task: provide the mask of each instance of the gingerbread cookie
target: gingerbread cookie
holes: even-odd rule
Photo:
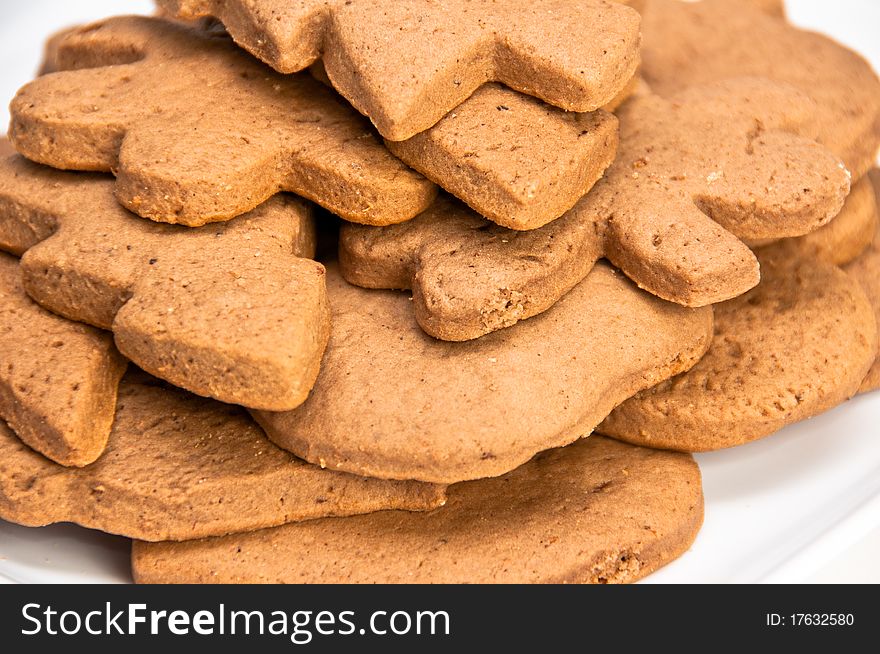
[[[112,178],[61,172],[34,164],[13,153],[4,141],[0,145],[0,249],[22,255],[23,285],[32,298],[55,313],[113,331],[117,347],[126,357],[153,374],[195,393],[246,406],[277,410],[292,409],[305,399],[315,379],[329,332],[324,266],[308,259],[314,252],[314,228],[310,209],[299,199],[281,194],[246,215],[228,222],[192,229],[144,221],[124,210],[114,199]]]
[[[608,112],[615,112],[625,102],[639,91],[645,84],[641,76],[637,73],[618,94],[615,98],[601,108]]]
[[[861,285],[873,307],[876,319],[880,326],[880,228],[877,229],[871,246],[860,257],[845,267],[845,271],[857,280]],[[860,392],[864,393],[880,389],[880,340],[878,340],[877,347],[878,356],[860,388]],[[869,174],[869,179],[880,204],[880,171],[874,169]]]
[[[872,309],[858,283],[837,267],[815,258],[802,258],[789,252],[785,246],[776,246],[761,253],[762,283],[749,293],[715,307],[715,335],[709,351],[694,368],[647,391],[643,391],[614,410],[599,429],[603,433],[637,445],[688,451],[706,451],[736,446],[772,434],[787,425],[834,408],[855,394],[877,354],[877,327]]]
[[[477,213],[502,226],[517,230],[536,229],[561,216],[589,191],[615,159],[618,142],[618,119],[603,110],[582,114],[564,112],[533,98],[491,83],[477,90],[472,97],[430,129],[405,141],[386,143],[393,154],[472,207]]]
[[[601,264],[548,313],[510,329],[469,343],[446,343],[426,336],[413,318],[407,294],[363,290],[345,282],[332,264],[328,266],[328,290],[332,312],[331,336],[317,381],[307,402],[290,413],[253,412],[273,442],[314,464],[370,477],[418,480],[443,483],[500,475],[528,461],[535,453],[569,443],[588,434],[617,404],[640,390],[689,368],[701,357],[711,337],[711,309],[686,309],[641,292],[619,273]]]
[[[613,112],[634,94],[643,81],[637,72],[621,89],[614,98],[600,108],[607,112]],[[327,72],[322,60],[318,60],[309,67],[309,71],[313,77],[327,86],[332,88],[333,85]],[[512,93],[519,93],[501,85],[492,83],[487,85],[502,88]],[[202,19],[213,25],[218,25],[211,19]],[[620,2],[630,6],[634,6],[634,2]],[[466,107],[469,100],[467,100],[458,107]],[[386,144],[396,142],[386,140]],[[559,110],[563,112],[566,110]]]
[[[118,384],[126,368],[126,362],[116,349],[110,336],[90,327],[69,321],[46,311],[29,298],[22,287],[18,260],[0,252],[0,400],[0,417],[29,446],[61,465],[82,466],[93,462],[104,450],[114,417]]]
[[[321,517],[349,515],[386,509],[427,510],[441,506],[446,499],[443,486],[367,479],[324,470],[301,461],[272,445],[243,410],[166,387],[142,373],[126,378],[121,385],[116,418],[105,454],[92,465],[76,469],[64,469],[26,448],[0,422],[0,518],[28,526],[42,526],[58,522],[74,522],[85,527],[144,540],[183,540],[230,534]]]
[[[857,180],[873,166],[880,141],[880,81],[864,59],[826,36],[798,29],[781,18],[778,0],[756,0],[746,3],[736,0],[704,0],[700,2],[680,2],[676,0],[646,0],[643,12],[643,74],[655,92],[669,97],[689,86],[745,75],[755,75],[788,83],[800,89],[815,101],[819,129],[819,141],[840,157]]]
[[[791,252],[797,256],[808,257],[818,257],[833,264],[842,265],[851,262],[861,255],[871,244],[878,226],[878,210],[873,187],[866,175],[853,185],[842,210],[835,218],[814,232],[800,237],[783,240]],[[754,248],[764,247],[778,241],[758,242],[748,243]]]
[[[386,141],[387,147],[406,163],[470,206],[479,214],[498,224],[516,230],[535,229],[559,217],[588,192],[615,158],[618,142],[618,121],[609,112],[615,109],[635,91],[639,79],[635,77],[604,110],[581,114],[567,112],[497,84],[486,84],[433,127],[404,141]],[[331,85],[320,60],[309,69],[318,80]]]
[[[183,543],[134,543],[132,556],[135,581],[142,583],[621,583],[634,582],[681,555],[692,543],[703,521],[703,499],[699,468],[689,455],[637,448],[595,436],[560,450],[547,451],[504,477],[458,484],[449,489],[446,507],[430,513],[383,512],[349,518],[317,520],[254,533]]]
[[[242,215],[284,189],[311,199],[348,220],[379,226],[410,219],[428,206],[436,193],[435,186],[391,156],[363,119],[308,75],[280,76],[239,50],[228,38],[156,18],[117,17],[67,32],[53,48],[58,60],[49,65],[58,72],[40,78],[22,88],[12,103],[10,137],[18,150],[32,160],[63,169],[111,171],[117,175],[116,197],[130,210],[155,221],[197,226]]]
[[[75,27],[68,27],[52,34],[45,42],[43,50],[43,57],[38,72],[38,76],[49,74],[58,71],[54,68],[59,58],[58,53],[60,45],[68,35],[73,33],[79,28]]]
[[[292,3],[285,0],[158,0],[158,5],[179,18],[193,19],[212,15],[221,21],[239,44],[281,72],[302,71],[322,55],[328,75],[339,92],[374,123],[382,135],[391,140],[405,140],[433,126],[486,82],[495,81],[569,111],[591,112],[612,100],[634,75],[639,61],[639,16],[633,9],[605,0],[580,0],[577,4],[561,0],[519,0],[500,3],[493,0],[308,0]],[[579,33],[576,39],[570,33],[575,26]]]
[[[669,101],[643,92],[620,108],[621,142],[618,157],[603,178],[571,211],[545,227],[525,233],[498,228],[457,204],[440,198],[433,208],[406,224],[380,228],[343,225],[340,253],[343,274],[352,283],[371,288],[412,288],[417,320],[429,334],[447,340],[470,340],[545,311],[589,273],[596,260],[604,255],[641,286],[660,297],[689,306],[701,306],[738,296],[759,282],[758,264],[751,252],[738,238],[761,238],[803,235],[820,227],[840,211],[849,188],[849,178],[838,159],[811,139],[816,130],[812,120],[813,102],[795,89],[763,80],[743,79],[696,87]]]

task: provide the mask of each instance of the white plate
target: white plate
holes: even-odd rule
[[[880,393],[859,397],[823,415],[785,429],[772,437],[732,450],[697,455],[703,475],[706,510],[705,525],[691,551],[650,578],[651,582],[804,582],[827,567],[840,566],[840,579],[847,564],[860,567],[864,580],[880,581],[880,565],[875,558],[866,562],[840,561],[839,556],[880,524]]]
[[[680,559],[649,578],[649,582],[706,582],[803,581],[814,579],[880,581],[880,564],[874,554],[880,547],[880,392],[856,399],[818,418],[786,429],[770,438],[735,450],[699,455],[706,497],[706,523],[693,548]],[[128,541],[67,525],[38,529],[27,529],[0,521],[0,581],[27,583],[56,582],[130,582]],[[150,13],[151,2],[110,0],[68,3],[33,0],[27,3],[4,3],[0,25],[0,94],[9,98],[37,67],[45,35],[66,25],[120,12]],[[789,13],[794,22],[827,32],[864,53],[877,67],[880,62],[880,42],[875,38],[880,25],[880,2],[851,0],[828,3],[823,0],[789,0]],[[0,113],[0,121],[8,121],[8,114]]]

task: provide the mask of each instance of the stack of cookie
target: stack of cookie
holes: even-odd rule
[[[115,17],[52,37],[41,76],[20,90],[11,104],[10,140],[0,145],[0,289],[0,518],[31,526],[67,521],[132,538],[134,579],[151,582],[626,582],[641,578],[686,551],[704,515],[699,470],[689,453],[740,445],[877,387],[880,236],[870,169],[880,142],[880,82],[863,59],[825,38],[790,27],[777,2],[647,0],[628,6],[605,0],[514,2],[436,0],[158,0],[160,17]]]

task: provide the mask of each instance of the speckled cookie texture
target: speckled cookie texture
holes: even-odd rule
[[[589,113],[564,112],[533,98],[493,84],[482,87],[468,100],[430,129],[402,142],[386,142],[392,153],[466,203],[479,214],[500,225],[517,230],[538,228],[560,217],[590,190],[614,160],[618,143],[618,120],[603,109]]]
[[[110,336],[94,328],[66,320],[43,309],[29,298],[22,287],[18,260],[0,252],[0,417],[28,445],[61,465],[82,466],[93,462],[104,450],[114,417],[118,385],[126,367],[126,361],[117,351]]]
[[[596,436],[560,450],[544,453],[520,468],[500,478],[463,483],[450,487],[445,508],[422,514],[388,511],[350,518],[318,520],[237,536],[180,543],[133,544],[134,579],[141,583],[623,583],[636,581],[687,551],[703,521],[703,499],[699,469],[689,455],[633,447]]]
[[[687,451],[706,451],[736,446],[772,434],[788,424],[803,420],[839,405],[855,394],[877,354],[877,325],[872,308],[858,283],[836,266],[817,259],[803,258],[778,245],[761,253],[762,282],[754,291],[715,307],[715,335],[707,355],[690,370],[619,405],[599,428],[602,433],[639,445]]]
[[[841,210],[851,182],[840,161],[815,141],[814,103],[796,89],[759,79],[742,79],[695,87],[668,101],[646,92],[631,99],[618,112],[622,127],[618,157],[597,185],[563,217],[539,229],[522,232],[501,228],[443,197],[432,208],[406,224],[377,228],[343,225],[339,258],[347,281],[369,288],[412,288],[417,320],[430,335],[447,340],[468,340],[542,313],[587,275],[598,258],[606,256],[641,287],[665,299],[690,306],[702,306],[740,295],[759,282],[758,262],[739,237],[753,239],[803,235],[820,228]]]
[[[363,118],[308,75],[282,76],[246,55],[226,37],[151,17],[117,17],[67,32],[50,50],[58,59],[48,67],[56,71],[23,86],[11,104],[10,137],[19,151],[30,159],[62,169],[113,172],[117,177],[116,196],[128,209],[153,220],[195,226],[229,219],[251,210],[281,190],[291,191],[313,200],[348,220],[379,226],[407,220],[429,206],[437,188],[391,155]]]
[[[567,444],[587,434],[622,400],[692,366],[704,352],[711,337],[712,310],[682,308],[638,290],[625,277],[602,264],[548,313],[510,329],[467,343],[445,343],[425,335],[413,318],[408,294],[364,290],[346,283],[332,266],[328,264],[328,290],[332,312],[331,337],[318,379],[307,402],[291,412],[253,412],[273,442],[306,460],[325,467],[372,477],[447,483],[500,475],[528,461],[537,452]]]
[[[878,324],[880,326],[880,228],[878,228],[871,246],[857,259],[845,267],[846,272],[856,279],[861,285],[873,307]],[[880,389],[880,339],[877,344],[878,356],[863,382],[860,391],[864,393]],[[880,171],[874,169],[868,175],[880,204]]]
[[[631,97],[643,86],[644,82],[640,75],[637,72],[613,99],[609,102],[603,105],[602,109],[608,112],[614,112],[625,102]]]
[[[185,19],[214,16],[220,19],[238,43],[283,73],[305,69],[321,55],[332,84],[390,140],[404,140],[433,126],[486,82],[496,81],[569,111],[590,112],[610,102],[634,75],[639,61],[639,16],[633,9],[607,0],[508,0],[502,3],[491,0],[303,0],[159,0],[158,4],[172,14]],[[571,38],[575,25],[579,36]]]
[[[330,330],[323,265],[308,259],[315,251],[315,230],[310,209],[302,200],[281,194],[247,214],[232,221],[194,228],[159,224],[140,219],[122,208],[114,198],[112,177],[63,172],[40,166],[11,153],[8,144],[0,142],[0,249],[21,255],[22,282],[28,294],[44,307],[63,316],[112,331],[118,348],[125,356],[150,373],[196,393],[244,406],[277,410],[292,409],[304,400],[315,378]]]
[[[498,84],[486,84],[431,128],[404,141],[386,141],[386,146],[398,157],[491,221],[512,229],[523,230],[537,228],[559,217],[591,189],[616,156],[618,141],[618,121],[611,113],[633,94],[639,82],[636,75],[610,104],[595,112],[583,113],[567,112]],[[332,85],[320,60],[309,71],[324,84]]]
[[[841,212],[833,219],[814,232],[803,236],[783,240],[791,253],[805,257],[818,257],[833,264],[842,265],[853,261],[869,248],[874,238],[880,219],[878,208],[873,187],[868,177],[864,177],[854,184]],[[754,248],[761,248],[781,241],[749,243]]]
[[[441,506],[445,499],[445,488],[437,485],[367,479],[324,470],[305,463],[272,445],[243,410],[163,385],[139,371],[122,381],[114,426],[104,455],[91,465],[81,468],[62,468],[22,445],[0,421],[0,518],[28,526],[41,526],[58,522],[73,522],[86,527],[143,540],[185,540],[254,530],[296,521],[389,509],[426,510]]]
[[[689,86],[744,75],[760,76],[789,83],[810,96],[816,103],[820,142],[842,158],[856,180],[873,167],[880,140],[880,81],[863,58],[825,36],[798,29],[782,19],[778,2],[765,1],[745,3],[738,0],[704,0],[695,4],[674,0],[645,0],[643,11],[643,74],[654,91],[662,95],[672,95]]]

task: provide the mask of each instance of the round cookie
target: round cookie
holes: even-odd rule
[[[396,292],[367,290],[347,284],[334,264],[327,265],[327,285],[332,315],[330,340],[316,384],[304,405],[287,412],[252,411],[273,442],[315,465],[371,477],[448,483],[501,475],[529,461],[537,452],[568,444],[588,434],[617,404],[636,393],[689,368],[702,356],[711,338],[712,311],[708,308],[692,309],[669,303],[640,290],[618,272],[602,264],[550,310],[537,317],[474,341],[455,343],[434,340],[421,330],[413,315],[409,295]]]
[[[422,514],[391,511],[350,518],[317,520],[238,536],[181,543],[134,543],[132,558],[135,581],[145,583],[626,583],[643,577],[687,551],[699,529],[704,515],[700,471],[689,455],[638,448],[599,437],[591,437],[566,448],[543,453],[524,466],[500,478],[463,483],[449,488],[447,504],[441,509]]]
[[[880,142],[880,80],[864,58],[824,35],[799,29],[786,21],[779,0],[702,0],[698,2],[683,2],[679,0],[643,0],[641,9],[643,42],[642,55],[642,73],[653,90],[662,96],[671,96],[690,86],[747,75],[762,77],[790,84],[810,96],[816,103],[815,115],[820,124],[819,141],[842,159],[856,180],[865,174],[874,164]]]
[[[878,324],[880,324],[880,227],[878,227],[870,248],[854,261],[845,267],[845,271],[856,279],[861,285],[873,307]],[[863,393],[880,389],[880,356],[878,356],[859,390]],[[880,203],[880,170],[874,169],[868,174]],[[880,354],[880,339],[878,341],[877,350]]]
[[[115,421],[103,457],[83,468],[63,468],[28,448],[0,420],[0,519],[32,527],[65,522],[141,540],[184,540],[260,529],[292,521],[388,509],[427,510],[441,506],[445,499],[444,486],[368,479],[325,470],[309,465],[272,445],[243,410],[166,386],[139,371],[125,378],[120,387]]]
[[[877,327],[872,308],[857,282],[837,267],[817,259],[802,259],[791,255],[784,246],[769,249],[761,255],[763,279],[760,285],[741,297],[716,306],[715,333],[711,347],[701,361],[689,371],[639,394],[617,407],[599,428],[599,432],[634,444],[685,451],[706,451],[736,446],[771,434],[788,424],[822,413],[855,395],[877,353]]]

